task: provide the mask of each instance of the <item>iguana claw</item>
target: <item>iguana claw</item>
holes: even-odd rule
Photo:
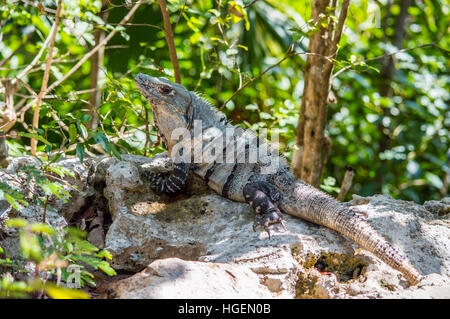
[[[255,220],[253,225],[253,229],[255,232],[258,227],[263,227],[266,232],[267,232],[270,240],[271,237],[270,226],[277,224],[283,225],[282,226],[285,231],[287,230],[284,223],[281,212],[278,210],[273,210],[262,214],[258,214],[255,216]]]

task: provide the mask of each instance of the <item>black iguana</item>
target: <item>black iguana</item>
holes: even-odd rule
[[[269,150],[266,156],[258,157],[256,161],[248,160],[255,148],[267,147],[267,144],[257,139],[250,143],[244,130],[232,126],[226,119],[225,115],[196,94],[185,89],[182,85],[173,83],[163,78],[150,77],[144,74],[138,74],[135,79],[136,85],[152,106],[155,124],[174,162],[174,170],[170,173],[156,173],[149,176],[155,190],[168,194],[175,193],[183,189],[190,171],[199,176],[215,191],[224,197],[236,201],[249,203],[256,213],[254,226],[263,226],[270,236],[269,226],[275,224],[284,224],[280,210],[286,213],[332,229],[350,238],[372,253],[393,268],[401,272],[412,285],[417,284],[421,279],[421,275],[404,256],[373,229],[366,221],[353,211],[330,196],[307,184],[293,177],[287,161],[281,157],[276,157]],[[205,149],[210,156],[209,160],[197,162],[190,153],[199,147]],[[226,154],[234,155],[234,159],[226,160],[221,152],[229,147],[234,149]],[[224,138],[227,129],[232,129],[233,135],[230,139]],[[200,142],[196,141],[195,136],[201,136]],[[200,129],[194,126],[198,123],[202,124]],[[185,139],[180,138],[181,134]]]

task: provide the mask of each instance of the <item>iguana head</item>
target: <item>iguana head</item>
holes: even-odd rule
[[[170,81],[164,78],[153,77],[140,73],[135,77],[135,83],[140,91],[150,103],[152,108],[156,126],[159,132],[162,136],[166,145],[170,150],[177,141],[171,139],[173,130],[180,128],[184,128],[191,129],[194,120],[201,120],[203,125],[209,126],[213,125],[216,126],[222,122],[225,117],[222,113],[215,109],[207,102],[198,96],[193,92],[189,91],[181,85]]]
[[[170,137],[173,130],[177,128],[188,128],[191,124],[193,112],[193,105],[194,96],[180,84],[173,83],[164,78],[153,77],[140,73],[135,77],[135,82],[139,90],[151,104],[156,125],[159,132],[162,136],[169,149],[171,145]]]

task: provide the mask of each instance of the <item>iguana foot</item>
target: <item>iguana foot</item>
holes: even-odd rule
[[[157,193],[169,194],[173,194],[177,193],[183,189],[185,185],[188,176],[189,168],[187,164],[180,163],[178,164],[174,164],[174,170],[172,173],[166,172],[144,172],[143,174],[151,183],[150,187]]]
[[[266,214],[261,215],[259,214],[255,216],[255,220],[253,225],[253,229],[255,232],[258,227],[263,227],[266,232],[267,232],[269,239],[271,238],[270,226],[277,224],[280,224],[283,228],[285,232],[287,230],[281,213],[278,209],[273,211],[265,213]]]
[[[160,194],[173,194],[180,190],[173,186],[169,183],[168,182],[170,175],[170,173],[164,172],[147,172],[143,174],[148,180],[151,184],[150,183],[150,187],[155,193]]]
[[[276,205],[275,202],[279,200],[280,196],[279,192],[275,186],[267,182],[257,181],[259,182],[248,183],[243,190],[245,201],[250,204],[257,214],[254,221],[253,229],[255,232],[257,227],[263,227],[271,239],[270,226],[277,224],[279,224],[286,230],[283,219],[282,214]]]

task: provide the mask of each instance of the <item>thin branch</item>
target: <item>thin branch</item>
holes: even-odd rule
[[[295,53],[293,50],[293,46],[291,45],[288,49],[286,53],[283,58],[282,58],[276,63],[268,67],[262,72],[256,76],[252,78],[246,82],[235,91],[230,98],[229,98],[218,108],[221,109],[245,88],[260,78],[269,71],[279,65],[287,59],[294,55],[298,54],[300,53]]]
[[[348,9],[350,2],[350,0],[344,0],[342,6],[339,17],[338,22],[338,24],[334,33],[332,42],[331,47],[331,49],[335,51],[332,54],[333,58],[334,57],[337,51],[337,46],[340,40],[342,33],[344,25],[345,20],[347,16]]]
[[[38,63],[43,53],[47,47],[53,34],[53,29],[56,28],[56,24],[54,24],[53,23],[52,30],[50,30],[49,34],[45,41],[42,43],[42,47],[41,48],[30,64],[28,64],[22,72],[17,75],[15,79],[13,79],[13,84],[15,84],[17,80],[21,80],[24,76],[28,74],[31,69]]]
[[[7,63],[18,51],[22,49],[25,44],[29,41],[30,37],[26,36],[25,37],[25,38],[17,48],[7,57],[1,61],[0,62],[0,67]]]
[[[420,45],[413,48],[402,49],[394,52],[385,54],[375,57],[369,59],[365,59],[361,61],[357,62],[360,63],[364,63],[371,62],[377,60],[382,59],[386,57],[393,56],[399,53],[411,51],[420,48],[431,46],[436,47],[436,43],[429,43],[421,45]],[[344,67],[335,73],[332,77],[333,78],[337,77],[342,73],[350,69],[356,65],[352,64],[345,67]]]
[[[133,26],[131,27],[142,26],[149,27],[158,29],[162,31],[164,29],[157,25],[145,23],[126,23],[121,25],[126,26]],[[107,23],[110,25],[117,25],[117,23]],[[103,24],[97,24],[103,26],[105,25]]]
[[[174,70],[175,82],[181,83],[181,78],[179,66],[177,57],[172,28],[170,21],[169,13],[168,13],[165,0],[158,0],[162,14],[164,23],[164,28],[165,36],[168,47],[170,57]]]
[[[58,116],[55,112],[51,112],[51,115],[54,120],[59,124],[61,128],[67,132],[69,132],[69,128],[67,126]],[[107,155],[107,154],[100,146],[96,145],[91,145],[91,147],[101,154]],[[79,140],[82,144],[83,143],[87,141],[81,137],[78,137],[78,142]]]
[[[50,73],[50,69],[52,62],[52,58],[55,41],[58,28],[61,9],[62,0],[58,0],[56,14],[54,23],[54,27],[52,29],[49,48],[47,56],[47,61],[43,77],[41,89],[36,102],[36,106],[33,117],[32,126],[33,124],[33,129],[37,129],[39,124],[39,120],[40,108],[42,104],[42,97],[45,96]],[[31,151],[32,155],[36,156],[37,139],[33,138],[32,137],[30,147],[31,145]]]
[[[95,89],[99,87],[104,80],[103,74],[101,69],[103,65],[104,54],[107,46],[103,46],[90,58],[91,63],[90,78],[90,88]],[[102,92],[99,90],[95,90],[90,93],[89,100],[90,104],[89,109],[89,114],[92,116],[87,126],[95,131],[98,125],[98,114],[97,110],[101,103]],[[108,17],[108,12],[104,10],[106,10],[108,2],[107,0],[102,0],[101,2],[102,6],[100,11],[97,15],[102,21],[106,22]],[[94,43],[96,44],[102,41],[105,37],[105,31],[102,29],[96,29],[94,32]]]
[[[47,92],[52,90],[59,85],[68,78],[76,71],[95,53],[103,46],[110,41],[113,36],[118,32],[121,26],[129,21],[140,6],[144,1],[140,0],[132,7],[128,13],[121,21],[116,28],[115,28],[98,44],[90,51],[83,56],[78,62],[78,63],[73,66],[71,70],[70,70],[61,78],[53,83],[48,87]]]
[[[248,3],[249,4],[244,5],[244,8],[247,8],[251,6],[257,2],[258,1],[260,0],[254,0]]]
[[[352,185],[354,176],[355,176],[355,172],[353,168],[351,167],[347,167],[340,189],[339,193],[336,199],[342,202],[345,198]]]
[[[5,105],[4,109],[0,110],[1,115],[0,124],[0,131],[7,132],[13,127],[17,119],[17,114],[14,107],[14,100],[13,95],[16,87],[11,80],[7,79],[2,81],[2,83],[5,89],[4,97],[5,99]]]

